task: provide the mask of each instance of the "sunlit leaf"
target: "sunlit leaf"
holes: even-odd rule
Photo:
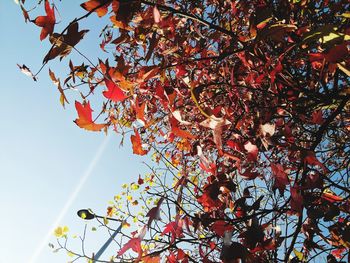
[[[74,122],[81,128],[83,128],[89,131],[99,131],[106,127],[106,124],[96,124],[92,119],[92,110],[89,102],[82,104],[81,103],[76,101],[75,104],[76,109],[78,114],[78,118]]]

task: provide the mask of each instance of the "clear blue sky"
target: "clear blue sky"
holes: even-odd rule
[[[109,200],[112,200],[114,195],[120,192],[121,184],[137,180],[138,174],[146,172],[145,166],[140,163],[144,160],[133,155],[128,139],[123,149],[119,147],[120,139],[113,133],[100,157],[96,161],[96,155],[106,137],[103,133],[90,133],[79,128],[72,122],[76,117],[74,106],[74,94],[69,95],[70,103],[65,111],[60,104],[58,92],[47,76],[48,68],[43,69],[38,82],[34,82],[18,70],[16,63],[25,64],[35,71],[39,68],[43,57],[49,48],[47,40],[41,43],[39,39],[40,29],[31,24],[25,24],[20,10],[13,0],[0,0],[0,92],[0,113],[1,121],[0,154],[0,263],[21,263],[28,262],[48,234],[82,178],[90,168],[90,176],[60,222],[60,225],[68,225],[72,234],[82,234],[85,223],[76,216],[76,211],[81,208],[91,207],[96,213],[104,214]],[[81,43],[77,48],[94,58],[99,44],[94,41],[97,33],[102,28],[95,18],[84,24],[92,30],[87,37],[87,41]],[[80,1],[55,1],[61,12],[57,17],[64,22],[57,25],[57,31],[77,14],[83,12],[79,6]],[[36,263],[47,263],[66,262],[70,259],[65,253],[53,254],[46,244],[37,259]],[[87,237],[88,247],[92,250],[97,250],[107,238],[105,231],[100,231]],[[51,63],[50,67],[59,74],[63,74],[65,67],[69,64],[67,59],[60,63]],[[36,2],[27,0],[27,7]],[[56,243],[52,234],[49,242]],[[97,224],[89,223],[89,228]],[[95,158],[95,165],[90,166]],[[74,54],[73,58],[80,59]]]

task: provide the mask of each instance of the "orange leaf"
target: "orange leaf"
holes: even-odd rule
[[[48,0],[45,0],[45,6],[46,16],[40,16],[38,17],[33,21],[37,26],[42,27],[41,33],[40,36],[40,40],[42,40],[46,38],[47,36],[52,34],[53,32],[56,20],[55,19],[54,7],[51,8],[49,3]]]
[[[76,101],[75,104],[76,109],[78,114],[78,118],[74,122],[81,128],[91,131],[99,131],[105,127],[106,127],[106,124],[96,124],[92,119],[92,110],[89,102],[82,104]]]
[[[145,125],[146,121],[145,119],[145,115],[146,103],[144,102],[140,105],[139,106],[139,101],[137,97],[136,99],[135,106],[136,118]]]
[[[147,256],[143,257],[142,262],[145,263],[159,263],[160,261],[160,256],[158,255],[154,256]]]
[[[343,198],[334,194],[325,192],[323,193],[322,193],[321,197],[326,200],[333,203],[334,202],[339,202],[343,201]]]
[[[130,139],[131,139],[133,151],[134,154],[140,155],[144,155],[148,153],[148,151],[143,149],[142,147],[142,143],[140,135],[137,130],[138,129],[134,129],[135,135],[131,135]]]
[[[129,31],[133,30],[132,29],[131,27],[121,21],[117,20],[116,16],[111,16],[110,19],[111,22],[113,23],[114,27],[123,29]]]
[[[81,7],[90,12],[96,12],[99,17],[101,17],[107,14],[108,10],[108,6],[111,4],[111,0],[91,0],[81,4]]]
[[[185,130],[182,130],[178,125],[178,121],[173,117],[171,117],[170,120],[171,129],[174,134],[175,135],[182,138],[187,139],[195,139],[196,137],[192,134],[189,132]]]

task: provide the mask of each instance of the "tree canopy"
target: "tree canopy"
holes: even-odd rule
[[[58,88],[62,105],[68,104],[67,91],[78,88],[81,100],[74,102],[77,113],[76,125],[89,131],[114,132],[131,140],[134,155],[151,155],[155,163],[149,166],[150,173],[125,186],[124,196],[116,195],[114,204],[107,208],[108,216],[118,218],[137,232],[131,232],[125,227],[120,234],[120,250],[110,257],[112,262],[310,262],[315,259],[330,262],[349,261],[350,233],[349,168],[350,156],[350,85],[350,2],[346,0],[283,0],[279,1],[261,0],[244,1],[214,0],[191,1],[185,0],[89,0],[80,5],[87,13],[71,21],[60,21],[67,24],[62,31],[56,32],[55,4],[50,0],[41,1],[35,10],[28,11],[27,3],[22,0],[21,5],[25,20],[41,28],[40,40],[49,39],[52,48],[43,56],[43,67],[58,58],[67,64],[67,76],[59,78],[50,70],[50,77]],[[109,58],[101,60],[98,54],[84,54],[78,50],[89,30],[80,28],[79,23],[94,16],[108,18],[95,45]],[[74,51],[86,61],[82,65],[66,59]],[[101,105],[91,105],[90,100],[94,97],[104,98]],[[36,79],[27,66],[23,65],[20,70]],[[91,255],[75,253],[75,257],[93,259]]]

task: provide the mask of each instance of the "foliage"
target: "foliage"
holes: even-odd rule
[[[90,0],[80,5],[87,13],[72,21],[59,33],[54,33],[55,19],[55,5],[48,0],[42,1],[47,14],[31,21],[22,1],[22,10],[25,18],[41,28],[40,40],[48,36],[52,46],[44,58],[43,67],[51,60],[67,57],[73,49],[86,60],[85,64],[76,65],[69,60],[69,75],[62,82],[50,71],[51,78],[58,87],[62,105],[68,102],[64,91],[79,88],[82,102],[75,102],[78,117],[74,122],[80,127],[91,131],[112,130],[123,136],[130,132],[133,152],[140,155],[151,154],[158,166],[150,167],[151,175],[126,187],[124,195],[116,196],[115,203],[108,208],[108,216],[128,220],[135,218],[131,230],[139,225],[139,230],[127,235],[125,228],[120,235],[120,248],[111,261],[139,262],[304,262],[327,258],[327,262],[349,259],[350,234],[349,167],[350,139],[349,92],[350,62],[349,49],[350,39],[349,0],[309,1],[305,0],[275,1],[261,0],[243,1],[205,0],[201,1],[173,0]],[[108,23],[102,30],[99,47],[110,58],[104,61],[93,55],[85,56],[76,47],[88,30],[79,31],[78,23],[93,16],[109,18]],[[89,100],[93,95],[104,99],[100,112],[93,118]],[[24,64],[25,74],[35,77]],[[130,190],[142,191],[138,196]],[[87,254],[74,256],[91,258]]]

